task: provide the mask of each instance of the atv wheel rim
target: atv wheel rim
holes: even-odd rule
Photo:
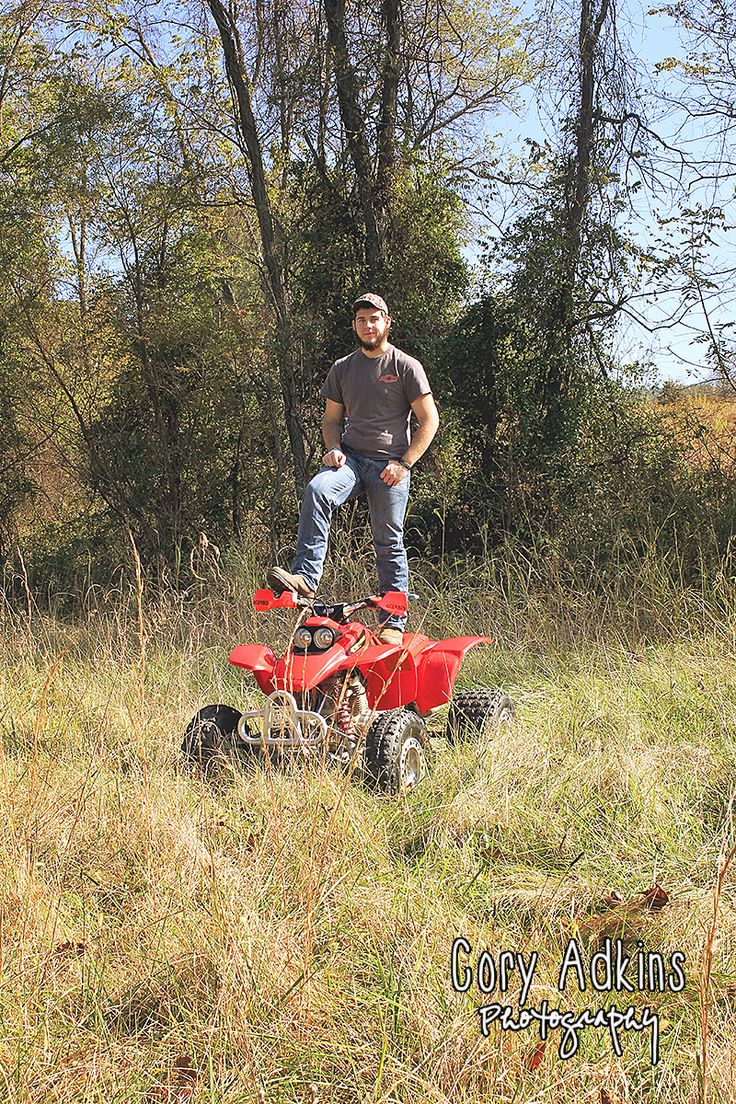
[[[424,750],[420,742],[414,737],[410,737],[405,740],[402,748],[399,763],[399,776],[401,788],[407,790],[415,786],[423,779],[425,771],[425,761]]]

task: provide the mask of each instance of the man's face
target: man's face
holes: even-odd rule
[[[365,308],[359,308],[354,317],[352,325],[361,346],[368,351],[372,351],[380,347],[387,335],[389,330],[391,319],[376,308],[369,307]]]

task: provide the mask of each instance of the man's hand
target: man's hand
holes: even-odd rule
[[[380,478],[389,486],[397,486],[407,474],[407,469],[402,465],[396,461],[390,460],[380,474]]]
[[[345,465],[346,461],[345,453],[339,448],[333,448],[325,453],[322,458],[322,465],[328,467],[335,468],[339,468]]]

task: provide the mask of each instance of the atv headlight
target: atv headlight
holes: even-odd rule
[[[333,629],[326,626],[319,626],[314,632],[314,643],[317,648],[324,650],[331,648],[336,639],[336,634]]]
[[[304,649],[308,648],[312,642],[312,632],[307,626],[301,626],[295,630],[293,641],[293,645],[295,648]]]

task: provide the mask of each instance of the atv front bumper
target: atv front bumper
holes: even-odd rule
[[[328,727],[324,718],[316,712],[299,709],[294,695],[286,691],[277,691],[268,696],[262,709],[243,712],[238,725],[238,733],[243,742],[251,746],[264,747],[313,749],[327,746]],[[249,722],[257,722],[260,732],[255,735]]]

